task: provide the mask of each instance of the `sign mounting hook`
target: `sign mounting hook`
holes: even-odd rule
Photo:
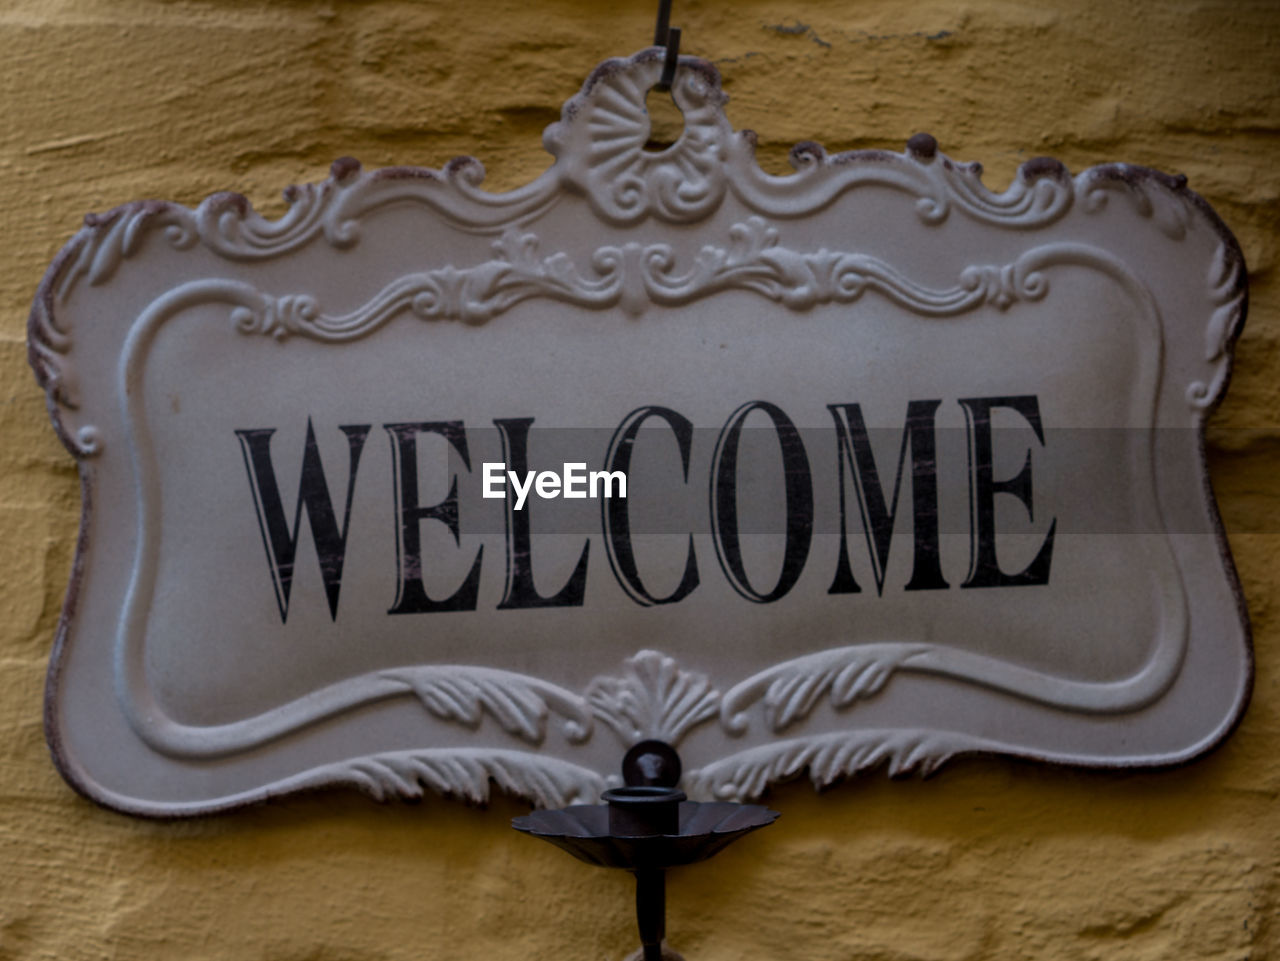
[[[678,62],[681,34],[680,28],[669,27],[671,4],[672,0],[659,0],[659,4],[654,39],[654,46],[665,47],[666,52],[662,75],[654,89],[663,92],[669,91],[673,83]]]

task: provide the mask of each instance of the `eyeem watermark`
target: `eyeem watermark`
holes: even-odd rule
[[[508,478],[516,495],[514,510],[521,511],[531,490],[544,499],[566,498],[571,499],[627,497],[627,478],[623,471],[587,471],[585,462],[564,463],[561,475],[553,471],[526,472],[523,483],[516,471],[507,470],[505,462],[483,462],[483,498],[504,498],[508,495],[505,489]]]

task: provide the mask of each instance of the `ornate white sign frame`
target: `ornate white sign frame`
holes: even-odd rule
[[[1253,677],[1247,620],[1207,479],[1202,446],[1203,420],[1223,395],[1247,300],[1242,256],[1229,231],[1182,179],[1117,163],[1072,176],[1055,160],[1030,160],[1001,194],[982,185],[979,166],[949,161],[926,134],[912,138],[903,155],[872,151],[830,156],[812,142],[793,149],[794,175],[770,176],[754,162],[754,135],[730,128],[715,68],[683,57],[673,91],[688,126],[669,149],[647,150],[646,95],[662,69],[659,49],[601,64],[543,137],[556,164],[530,185],[499,195],[483,190],[480,163],[461,157],[439,171],[401,167],[369,172],[344,159],[321,184],[289,188],[290,212],[268,222],[237,194],[215,194],[195,209],[146,200],[91,217],[51,265],[30,315],[30,356],[58,433],[80,464],[84,504],[81,537],[49,673],[46,728],[60,771],[84,795],[127,813],[169,817],[218,810],[316,786],[353,785],[379,798],[420,796],[425,788],[480,803],[493,784],[545,807],[597,799],[630,742],[657,736],[684,752],[690,797],[745,800],[806,771],[818,786],[884,764],[891,774],[932,771],[953,755],[986,752],[1105,767],[1183,763],[1221,741],[1241,716]],[[955,614],[965,644],[941,636],[951,614],[884,587],[885,546],[874,573],[879,600],[904,627],[893,637],[849,614],[799,620],[792,639],[747,590],[710,641],[704,609],[688,629],[636,643],[637,634],[680,621],[626,622],[625,605],[655,609],[620,576],[608,609],[546,629],[580,634],[545,659],[510,642],[541,615],[481,615],[448,644],[505,630],[502,657],[358,663],[342,653],[327,666],[301,668],[276,696],[265,679],[239,701],[222,693],[186,710],[183,671],[222,677],[216,646],[157,654],[178,635],[175,593],[218,590],[217,559],[196,563],[203,582],[174,573],[207,544],[204,527],[183,528],[174,487],[200,484],[204,463],[174,453],[184,437],[206,436],[179,423],[178,384],[202,371],[264,415],[313,376],[294,368],[276,388],[234,380],[250,341],[348,346],[398,337],[396,353],[418,351],[428,370],[442,327],[417,321],[458,321],[460,352],[485,351],[499,321],[553,326],[552,308],[627,331],[659,314],[706,326],[722,339],[737,329],[725,305],[759,305],[747,337],[761,337],[761,369],[816,364],[787,354],[781,324],[875,308],[859,351],[887,351],[896,325],[951,321],[971,344],[986,415],[1010,397],[1006,366],[1026,367],[1026,382],[1080,401],[1038,421],[1019,404],[1027,465],[1070,443],[1052,430],[1118,432],[1119,520],[1077,534],[1104,560],[1070,562],[1071,483],[1050,500],[1068,592],[1036,615],[1032,591],[983,592],[989,614]],[[1121,319],[1114,344],[1092,329],[1075,354],[1015,343],[1004,366],[987,363],[1018,316],[1050,316],[1039,332],[1076,315]],[[1017,594],[1016,633],[1042,618],[1047,649],[1026,657],[976,636],[999,628],[1002,604]],[[1076,663],[1054,630],[1079,616],[1082,639],[1115,618],[1134,650],[1119,657],[1110,638]],[[224,432],[248,520],[255,477],[242,405]],[[198,316],[238,343],[225,349],[187,338]],[[290,601],[278,582],[260,598],[269,632]],[[265,532],[226,564],[261,567]],[[413,244],[424,251],[416,270],[382,268]],[[995,485],[1001,503],[1031,513],[1031,495]],[[1117,601],[1116,577],[1131,577],[1137,614]],[[1043,513],[1026,537],[1052,545]],[[862,396],[823,397],[835,415]],[[342,461],[326,460],[338,504]],[[618,367],[590,382],[599,391],[619,381]],[[523,361],[504,340],[499,370]],[[1114,382],[1121,401],[1089,407]],[[216,634],[207,606],[192,631]],[[423,416],[454,417],[435,396]],[[1125,374],[1106,366],[1117,352],[1130,362]],[[894,435],[908,445],[896,399]],[[581,650],[587,677],[566,662]]]

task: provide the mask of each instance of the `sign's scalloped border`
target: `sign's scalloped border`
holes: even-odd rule
[[[958,216],[1020,232],[1046,227],[1075,207],[1097,213],[1118,195],[1171,241],[1184,237],[1193,218],[1209,224],[1219,242],[1206,282],[1215,308],[1205,328],[1204,357],[1215,369],[1213,378],[1185,386],[1202,447],[1204,418],[1224,394],[1247,307],[1246,277],[1239,245],[1212,209],[1179,178],[1124,164],[1099,165],[1072,177],[1059,162],[1043,157],[1025,162],[1006,191],[996,194],[982,183],[980,165],[953,163],[926,134],[913,137],[903,154],[867,150],[829,156],[813,142],[795,145],[792,175],[770,176],[756,165],[754,135],[728,126],[718,72],[707,62],[683,56],[673,94],[687,121],[681,138],[664,152],[648,152],[644,95],[658,78],[664,51],[652,49],[598,66],[543,137],[557,164],[527,186],[496,195],[482,189],[483,168],[473,157],[457,158],[439,171],[402,167],[366,172],[350,158],[336,161],[327,180],[286,190],[290,210],[276,221],[264,219],[241,194],[215,193],[195,209],[158,201],[135,202],[86,219],[85,226],[60,252],[41,283],[29,320],[29,357],[60,438],[81,464],[83,511],[75,564],[54,647],[47,686],[46,731],[60,770],[78,791],[121,811],[162,816],[207,812],[324,784],[347,783],[379,797],[420,795],[423,786],[478,802],[487,798],[489,781],[547,807],[591,799],[608,779],[564,760],[512,751],[426,750],[370,756],[319,768],[235,797],[189,805],[153,804],[115,795],[92,782],[61,748],[52,707],[83,571],[92,492],[92,461],[104,441],[92,424],[69,431],[63,413],[78,409],[74,371],[67,362],[75,334],[59,321],[60,308],[80,286],[103,284],[156,233],[177,250],[200,245],[227,261],[248,262],[275,257],[320,240],[340,249],[360,243],[361,220],[392,205],[421,204],[458,229],[495,237],[495,260],[463,271],[449,268],[402,279],[352,315],[331,318],[304,294],[272,296],[240,284],[230,294],[233,322],[245,333],[343,340],[365,335],[405,308],[424,318],[482,322],[530,295],[642,311],[647,303],[681,303],[731,287],[753,291],[796,309],[876,290],[924,313],[951,314],[987,301],[1003,309],[1019,298],[1036,299],[1039,274],[1026,264],[974,265],[951,291],[927,291],[870,257],[780,248],[765,218],[784,220],[818,211],[860,185],[887,187],[914,199],[914,214],[927,226]],[[848,656],[839,648],[775,666],[719,694],[668,657],[646,650],[629,659],[626,678],[597,678],[581,696],[534,678],[460,665],[381,672],[374,697],[412,694],[435,716],[472,723],[486,712],[517,737],[540,743],[551,703],[565,720],[567,734],[586,736],[595,716],[624,739],[640,734],[678,741],[690,727],[716,717],[731,726],[742,703],[778,692],[779,678],[820,660],[799,704],[774,704],[779,732],[823,694],[843,703],[878,689],[894,670],[915,668],[964,675],[936,663],[939,651],[893,650],[869,662],[865,645]],[[886,762],[892,774],[932,770],[957,753],[1035,754],[1023,748],[944,731],[862,730],[755,746],[689,773],[689,789],[724,799],[754,798],[772,782],[808,772],[818,786]],[[585,276],[562,255],[537,256],[536,235],[522,229],[568,193],[585,196],[599,220],[620,227],[651,219],[682,225],[706,220],[729,193],[754,214],[715,256],[678,273],[668,250],[611,248],[593,260],[594,276]],[[671,684],[706,688],[682,717],[636,717],[631,705],[660,698]],[[1253,671],[1247,614],[1205,471],[1204,484],[1223,563],[1244,624],[1248,676]],[[138,664],[121,654],[116,665],[126,679]],[[621,283],[627,264],[640,269],[640,283]],[[1235,727],[1247,704],[1247,694],[1218,739]],[[170,291],[174,304],[188,302],[196,291]],[[160,749],[185,755],[181,742]],[[853,281],[819,283],[819,275]]]

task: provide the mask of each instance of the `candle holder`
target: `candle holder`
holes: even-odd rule
[[[636,909],[643,961],[662,961],[665,932],[665,871],[670,868],[706,860],[744,835],[772,823],[780,814],[763,806],[728,802],[692,802],[676,787],[682,768],[677,752],[663,741],[643,741],[629,750],[622,763],[627,786],[604,791],[600,805],[576,805],[561,809],[536,811],[511,821],[515,829],[547,841],[590,864],[630,870],[636,877]]]

